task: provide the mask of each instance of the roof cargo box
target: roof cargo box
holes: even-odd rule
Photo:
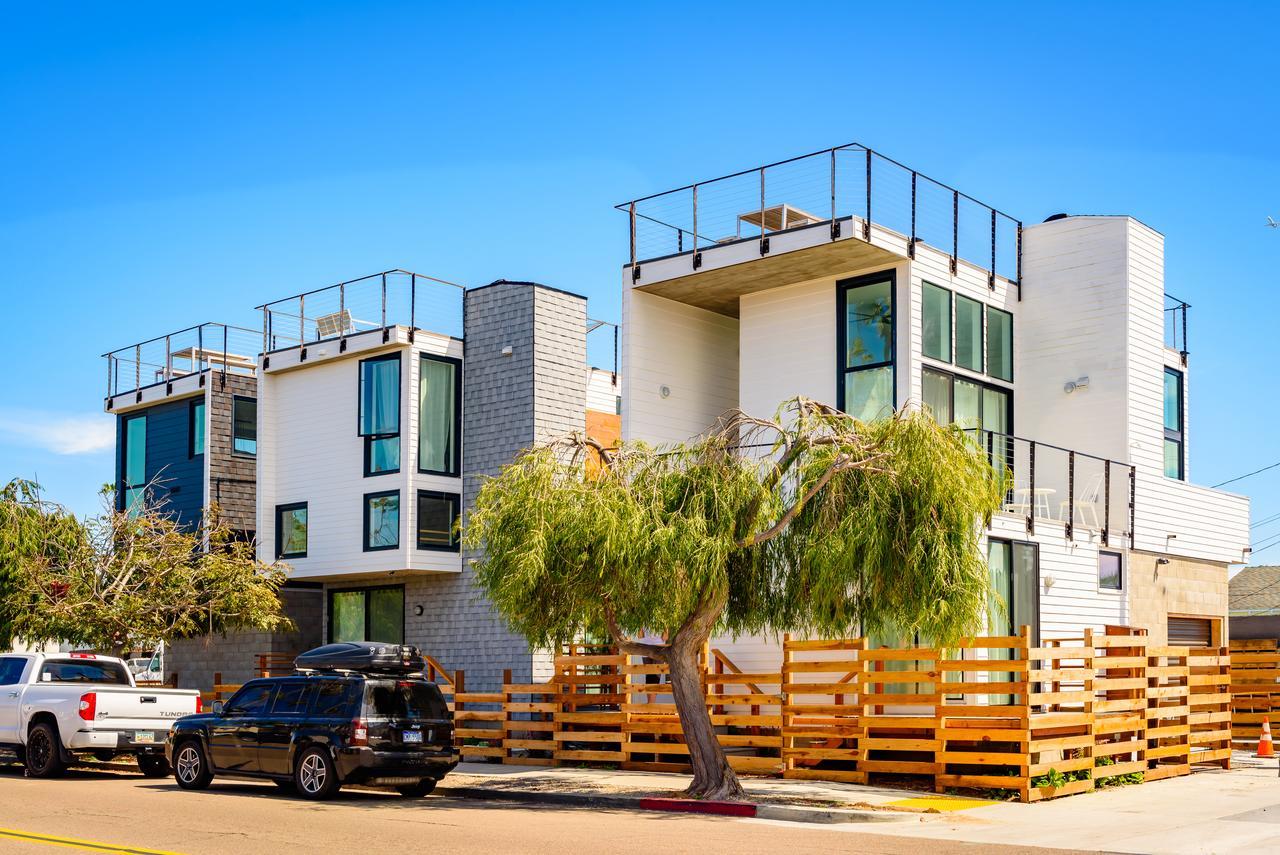
[[[295,667],[299,670],[332,670],[404,674],[423,671],[425,662],[419,650],[413,646],[364,641],[327,644],[304,653],[295,658]]]

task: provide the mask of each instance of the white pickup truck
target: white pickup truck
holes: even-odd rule
[[[24,762],[30,776],[51,777],[62,773],[78,753],[90,754],[104,761],[121,754],[135,754],[141,771],[148,776],[163,776],[170,772],[162,750],[169,730],[175,720],[201,711],[200,696],[195,690],[137,688],[125,663],[120,659],[85,653],[55,654],[23,653],[0,653],[0,748],[12,749]]]

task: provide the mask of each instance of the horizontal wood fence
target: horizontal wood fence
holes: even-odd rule
[[[1020,635],[969,639],[954,648],[874,646],[865,639],[801,640],[784,637],[779,671],[744,672],[719,650],[707,648],[702,657],[706,705],[730,763],[738,773],[857,783],[911,776],[940,792],[955,788],[995,791],[1028,802],[1082,792],[1117,782],[1136,783],[1189,774],[1195,765],[1230,767],[1232,745],[1256,739],[1261,720],[1280,704],[1280,646],[1277,641],[1233,643],[1230,649],[1153,645],[1144,630],[1116,627],[1035,645],[1026,627]],[[599,765],[642,771],[688,771],[688,754],[665,665],[598,646],[576,644],[562,648],[548,683],[514,683],[507,671],[500,692],[469,692],[463,671],[450,672],[430,658],[427,676],[438,684],[454,711],[456,740],[463,759],[536,766]],[[207,698],[224,699],[238,687],[219,684]]]

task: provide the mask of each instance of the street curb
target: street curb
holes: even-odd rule
[[[785,821],[825,824],[902,821],[913,815],[905,812],[826,808],[787,805],[717,802],[651,797],[633,797],[495,789],[480,787],[439,786],[434,792],[439,795],[456,798],[589,808],[683,812]]]

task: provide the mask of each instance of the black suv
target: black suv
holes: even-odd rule
[[[299,667],[309,657],[349,667],[341,668],[328,664],[292,676],[253,679],[211,713],[184,717],[176,722],[167,739],[166,750],[178,785],[186,789],[205,789],[216,774],[271,779],[279,786],[311,799],[331,798],[344,783],[392,787],[407,796],[425,796],[457,763],[451,714],[437,686],[407,668],[420,659],[414,649],[365,642],[325,646],[298,658]],[[389,668],[369,660],[386,650],[414,652],[404,657],[405,667]]]

